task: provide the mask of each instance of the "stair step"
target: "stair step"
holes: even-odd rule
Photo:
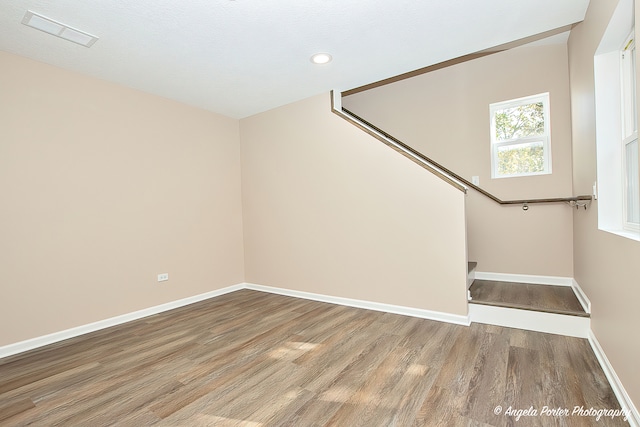
[[[590,317],[580,303],[571,287],[567,286],[560,286],[481,280],[475,279],[469,290],[471,297],[470,304],[476,304],[515,309],[582,317]]]
[[[468,273],[471,273],[477,266],[477,262],[468,262]]]

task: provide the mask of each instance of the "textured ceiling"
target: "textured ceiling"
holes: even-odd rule
[[[589,0],[222,0],[5,0],[0,3],[0,49],[176,100],[235,118],[244,117],[333,89],[346,90],[484,49],[578,22],[584,18]],[[27,9],[100,37],[95,45],[88,49],[20,24]],[[330,52],[334,59],[329,65],[313,65],[308,58],[315,52]]]

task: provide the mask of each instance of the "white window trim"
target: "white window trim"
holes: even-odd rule
[[[622,224],[623,229],[638,233],[640,230],[640,223],[636,223],[630,222],[627,216],[628,210],[628,193],[629,189],[627,183],[627,176],[629,173],[627,170],[627,160],[626,156],[627,146],[635,141],[638,143],[638,133],[636,130],[633,135],[623,140],[621,149],[622,153],[622,159],[623,197],[622,196],[623,201],[622,214],[623,215]]]
[[[550,119],[549,92],[496,103],[490,104],[490,121],[491,143],[491,178],[495,179],[512,178],[530,176],[546,175],[552,173],[550,130]],[[544,135],[539,135],[502,141],[496,141],[495,113],[500,110],[517,107],[523,105],[537,103],[542,101],[544,112],[544,122],[545,126]],[[543,143],[543,157],[544,167],[543,171],[537,172],[502,175],[497,175],[497,164],[498,148],[506,146],[513,146],[540,141]]]
[[[623,190],[622,225],[623,229],[638,233],[640,230],[640,223],[636,223],[630,222],[627,216],[628,210],[628,193],[630,190],[627,184],[627,179],[629,172],[627,168],[628,161],[627,156],[627,146],[638,140],[636,91],[635,76],[636,69],[635,56],[635,48],[634,31],[632,30],[630,35],[626,38],[620,50],[621,87],[622,133],[621,143]]]
[[[625,136],[630,136],[625,130],[625,123],[636,122],[638,117],[624,117],[622,81],[624,77],[622,67],[621,52],[628,41],[628,37],[633,28],[633,0],[620,0],[599,45],[594,57],[595,96],[596,104],[596,150],[597,154],[598,226],[600,230],[640,242],[640,231],[625,224],[626,206],[625,179],[626,175],[623,151]]]

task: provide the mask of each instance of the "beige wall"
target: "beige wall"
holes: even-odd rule
[[[325,94],[241,120],[242,162],[246,278],[249,282],[303,291],[466,315],[466,269],[464,223],[464,194],[332,113],[329,94]]]
[[[466,314],[465,276],[464,195],[329,112],[328,95],[319,96],[238,121],[29,60],[0,52],[0,292],[0,346],[239,283],[245,281],[292,289],[460,314]],[[411,142],[437,141],[435,159],[463,151],[471,153],[472,161],[460,165],[463,176],[480,175],[482,184],[503,198],[557,196],[571,193],[565,130],[558,137],[557,110],[568,109],[560,89],[524,86],[519,94],[510,83],[498,86],[495,99],[479,101],[483,86],[471,84],[462,67],[477,67],[480,74],[536,57],[531,50],[517,62],[510,58],[512,51],[432,74],[438,78],[425,95],[406,81],[401,92],[377,89],[385,107],[402,108],[400,116],[377,108],[364,115],[375,121],[378,111],[402,127],[396,135]],[[635,403],[640,401],[639,345],[633,330],[640,322],[636,304],[640,296],[635,265],[640,257],[640,244],[597,230],[597,204],[567,220],[564,207],[536,207],[525,213],[518,208],[498,208],[473,193],[465,198],[469,206],[470,252],[483,270],[570,276],[572,251],[576,278],[593,303],[592,328]],[[506,182],[489,182],[487,141],[488,115],[486,103],[547,90],[552,90],[554,177],[518,178],[517,192]],[[576,194],[588,194],[596,177],[593,89],[593,54],[616,3],[607,0],[592,0],[585,22],[573,29],[569,44],[573,137],[573,181]],[[459,127],[444,120],[453,116],[420,109],[443,96],[457,100],[456,111],[469,122]],[[535,48],[553,59],[544,74],[566,79],[561,48]],[[353,96],[346,104],[358,112],[376,100]],[[413,132],[402,122],[415,113],[427,128]],[[157,284],[156,273],[169,272],[170,282]],[[529,244],[513,250],[513,235]]]
[[[472,176],[479,176],[481,186],[504,200],[530,198],[567,197],[572,194],[570,103],[566,44],[521,47],[495,54],[345,97],[343,105],[470,181]],[[536,205],[525,212],[519,207],[501,206],[471,190],[467,203],[468,222],[469,258],[478,262],[478,271],[559,276],[572,276],[572,210],[563,205]],[[545,92],[550,92],[551,113],[552,175],[500,179],[491,179],[490,162],[489,104]]]
[[[640,342],[637,337],[637,328],[640,323],[640,311],[637,306],[640,299],[640,283],[638,272],[638,262],[640,258],[640,243],[598,230],[597,200],[587,213],[576,213],[574,220],[574,260],[575,278],[591,299],[592,305],[592,329],[636,406],[640,406],[640,371],[637,366],[640,355]],[[575,191],[579,193],[588,192],[596,179],[596,151],[593,58],[617,2],[608,0],[591,0],[585,21],[573,29],[569,41],[569,55],[572,103],[574,178]],[[636,23],[640,21],[638,14],[640,2],[635,1]]]
[[[238,121],[2,52],[0,54],[0,224],[0,346],[58,331],[243,282],[243,261]],[[158,284],[156,274],[168,272],[171,280]]]

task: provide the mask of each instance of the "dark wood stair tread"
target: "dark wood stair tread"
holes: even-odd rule
[[[570,286],[562,286],[516,283],[485,280],[475,280],[470,288],[471,298],[470,303],[552,313],[585,317],[591,316],[583,308]]]

